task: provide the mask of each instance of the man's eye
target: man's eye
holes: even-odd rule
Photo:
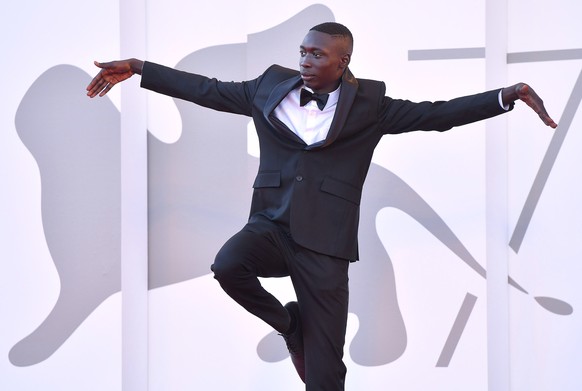
[[[305,51],[301,51],[299,52],[301,57],[304,57],[305,55]]]

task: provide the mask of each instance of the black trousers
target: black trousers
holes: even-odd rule
[[[300,311],[304,340],[307,391],[344,391],[346,368],[343,362],[343,355],[348,309],[348,271],[349,261],[332,257],[314,252],[297,245],[288,233],[284,232],[277,224],[263,218],[258,218],[249,223],[239,232],[227,241],[217,255],[212,268],[216,278],[226,293],[247,310],[267,323],[279,332],[284,333],[289,329],[290,319],[288,312],[276,298],[262,287],[257,277],[277,277],[290,276],[295,290]]]

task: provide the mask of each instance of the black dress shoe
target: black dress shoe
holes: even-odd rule
[[[284,306],[289,312],[292,317],[294,317],[296,325],[295,330],[287,334],[279,334],[284,338],[293,364],[301,380],[305,383],[305,365],[304,350],[303,337],[299,312],[298,302],[290,302]]]

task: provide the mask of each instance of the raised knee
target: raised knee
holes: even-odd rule
[[[219,252],[215,258],[214,262],[211,266],[211,270],[214,274],[214,278],[223,283],[227,283],[235,279],[237,274],[238,274],[237,269],[240,267],[234,263],[230,257],[226,256],[223,252]]]

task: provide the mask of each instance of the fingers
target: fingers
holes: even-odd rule
[[[519,99],[523,101],[536,112],[545,125],[555,128],[558,126],[552,118],[550,117],[545,108],[543,101],[537,94],[530,86],[526,84],[522,84],[516,89]]]
[[[99,94],[99,97],[103,97],[105,95],[110,91],[114,84],[110,83],[107,83],[105,87],[106,88],[103,88]]]
[[[98,75],[94,77],[90,84],[86,88],[88,97],[93,98],[98,95],[102,98],[112,88],[115,82],[108,82],[103,76],[101,71]]]
[[[87,93],[90,97],[93,97],[95,94],[95,90],[97,90],[98,86],[98,84],[100,84],[102,79],[100,74],[98,74],[98,75],[94,77],[88,86],[86,87]]]
[[[546,113],[545,114],[545,115],[540,114],[540,118],[541,118],[545,125],[549,126],[554,129],[558,126],[556,122]]]
[[[102,69],[107,69],[111,68],[115,66],[115,61],[110,62],[106,62],[102,63],[97,61],[94,61],[94,65]]]
[[[115,61],[102,63],[94,61],[95,66],[99,67],[100,71],[86,88],[88,96],[92,98],[98,95],[101,97],[108,93],[113,86],[119,82],[127,79],[133,75],[129,60],[124,60],[120,61]]]
[[[87,96],[92,98],[102,91],[107,83],[102,76],[104,65],[96,61],[94,61],[94,65],[102,69],[92,80],[86,88],[87,92]]]
[[[100,72],[94,77],[90,84],[86,87],[87,93],[89,97],[93,98],[98,95],[98,96],[102,97],[108,93],[111,89],[117,82],[110,74],[112,73],[115,65],[114,62],[101,63],[97,61],[94,61],[94,65],[101,68]]]

